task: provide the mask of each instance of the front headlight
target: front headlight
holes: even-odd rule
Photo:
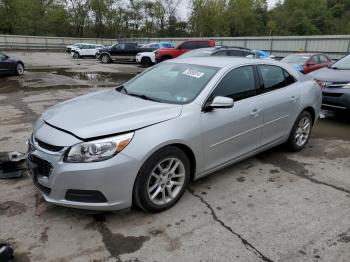
[[[80,143],[75,145],[70,148],[64,159],[65,162],[78,163],[85,163],[101,161],[111,158],[120,152],[128,145],[132,138],[135,132],[133,132],[121,135],[93,141],[89,142]]]

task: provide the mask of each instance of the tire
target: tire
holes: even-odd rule
[[[296,152],[301,151],[307,144],[309,140],[311,133],[313,121],[310,113],[306,111],[303,111],[298,117],[295,122],[294,124],[288,140],[286,144],[291,151]]]
[[[102,55],[101,56],[101,62],[107,64],[105,63],[110,63],[111,60],[109,56],[110,55],[104,54]]]
[[[78,52],[74,52],[73,57],[75,59],[81,58],[80,57],[80,56]]]
[[[190,163],[186,154],[178,148],[173,146],[170,146],[159,150],[152,155],[145,163],[140,170],[135,182],[133,194],[133,202],[142,209],[149,212],[160,212],[170,208],[182,197],[190,179]]]
[[[148,57],[143,57],[141,60],[141,66],[145,68],[150,67],[152,64],[152,62],[150,58]]]
[[[19,77],[20,76],[24,74],[24,65],[21,63],[17,63],[16,68],[16,73]]]

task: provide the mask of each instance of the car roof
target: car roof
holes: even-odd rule
[[[227,68],[241,65],[246,64],[268,64],[281,66],[281,63],[277,61],[271,60],[265,60],[248,58],[240,57],[224,57],[224,56],[219,58],[217,57],[210,56],[206,57],[197,57],[181,58],[181,57],[173,60],[165,61],[168,62],[174,62],[178,63],[189,64],[205,66],[209,66],[221,68]]]

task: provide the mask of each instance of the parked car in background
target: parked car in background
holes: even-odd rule
[[[160,212],[173,206],[182,196],[190,180],[196,180],[217,170],[285,142],[293,152],[302,150],[308,142],[312,128],[320,113],[321,99],[321,89],[311,77],[302,75],[292,68],[271,60],[263,60],[242,58],[238,59],[210,57],[192,57],[163,62],[146,71],[119,87],[86,95],[66,101],[51,108],[42,115],[34,125],[33,133],[28,142],[28,163],[34,183],[42,193],[46,201],[64,206],[95,210],[113,210],[129,208],[133,204],[152,212]]]
[[[71,53],[72,48],[76,47],[80,45],[86,44],[88,43],[77,43],[73,45],[70,45],[66,46],[66,51],[67,53]]]
[[[295,69],[305,74],[309,73],[316,70],[326,67],[333,63],[333,61],[326,55],[319,53],[300,53],[296,54],[292,54],[287,56],[280,61],[283,62],[291,64],[295,67]]]
[[[96,57],[96,54],[99,49],[106,48],[102,45],[96,44],[82,44],[71,48],[71,55],[73,58],[92,57]]]
[[[145,48],[157,48],[155,49],[162,48],[172,48],[175,46],[171,43],[169,42],[162,42],[158,43],[152,43],[144,44],[140,47]]]
[[[137,63],[141,64],[141,66],[146,68],[156,63],[155,56],[155,51],[151,52],[142,52],[137,54],[135,58]]]
[[[214,47],[215,45],[215,41],[211,39],[194,39],[190,40],[187,40],[180,44],[175,48],[162,48],[158,49],[155,53],[157,62],[161,62],[170,59],[175,58],[191,50],[197,49],[199,48]]]
[[[13,59],[1,52],[0,53],[0,75],[9,75],[13,74],[18,75],[23,75],[24,73],[24,68],[25,70],[24,64],[21,60]]]
[[[137,53],[144,52],[150,52],[155,50],[156,48],[151,47],[147,48],[145,48],[139,47],[137,43],[119,43],[107,48],[103,48],[97,51],[96,58],[100,60],[103,63],[109,63],[115,60],[122,61],[135,61],[135,57]]]
[[[308,75],[312,76],[323,88],[322,89],[323,98],[322,105],[325,108],[331,109],[350,110],[350,55],[348,55],[331,65],[327,67],[313,72]]]
[[[185,53],[178,58],[197,57],[218,56],[227,56],[242,57],[257,58],[266,59],[270,57],[270,53],[263,51],[253,50],[245,48],[237,47],[216,46],[218,47],[216,47],[202,48],[193,50]]]

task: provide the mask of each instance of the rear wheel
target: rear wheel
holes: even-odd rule
[[[18,63],[16,67],[16,74],[19,75],[23,75],[24,73],[24,65],[22,63]]]
[[[107,54],[103,54],[102,56],[101,54],[101,59],[102,63],[110,63],[111,59],[110,58]]]
[[[141,59],[141,63],[142,67],[146,68],[151,66],[152,65],[152,61],[151,60],[149,57],[144,57]]]
[[[180,199],[184,192],[189,181],[190,175],[190,163],[185,153],[176,147],[171,146],[159,150],[148,159],[141,169],[135,182],[134,191],[134,202],[141,208],[147,211],[154,212],[164,211],[172,206]]]
[[[303,111],[298,117],[293,127],[288,140],[287,144],[291,151],[299,151],[303,149],[305,147],[309,140],[311,132],[312,126],[312,117],[310,113],[306,111]]]

